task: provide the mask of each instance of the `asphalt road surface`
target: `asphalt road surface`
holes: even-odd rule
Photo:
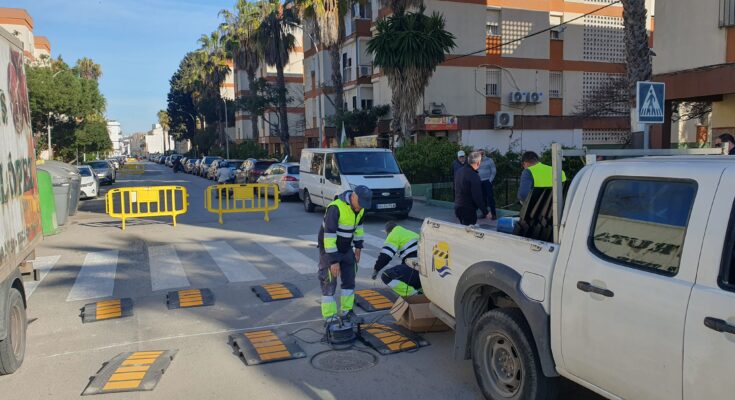
[[[369,350],[365,353],[338,355],[324,353],[311,361],[312,356],[329,348],[319,342],[322,326],[319,305],[316,238],[323,211],[307,214],[299,201],[285,201],[266,224],[262,214],[226,214],[223,226],[203,206],[204,189],[213,182],[154,164],[146,164],[146,174],[119,178],[115,186],[183,185],[189,191],[189,210],[173,228],[169,217],[131,221],[123,232],[118,221],[106,216],[103,198],[82,202],[79,212],[60,234],[47,238],[37,252],[36,267],[42,270],[43,281],[30,287],[28,342],[26,358],[22,369],[10,376],[0,377],[0,399],[77,399],[103,364],[123,352],[179,350],[153,391],[104,394],[105,399],[454,399],[480,399],[470,361],[455,361],[452,354],[453,332],[431,333],[424,336],[432,344],[417,351],[383,356]],[[295,339],[307,354],[305,358],[248,367],[228,344],[229,335],[256,328],[274,329]],[[370,280],[370,274],[381,243],[384,218],[370,217],[366,224],[367,240],[357,282],[359,288],[381,288],[383,282]],[[117,298],[131,298],[134,305],[131,317],[83,324],[79,315],[84,304]],[[168,310],[166,303],[167,291],[191,288],[210,288],[215,298],[214,306]],[[250,289],[252,285],[286,281],[295,285],[305,295],[301,298],[264,304]],[[598,399],[593,394],[569,382],[564,382],[562,399]],[[386,312],[365,314],[368,320],[392,321]],[[352,372],[330,372],[314,368],[312,361],[325,369],[356,369]],[[408,220],[404,225],[417,230],[421,222]]]

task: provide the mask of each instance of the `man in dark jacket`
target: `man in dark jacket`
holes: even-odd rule
[[[455,214],[462,225],[473,225],[477,223],[477,209],[481,210],[482,214],[486,218],[490,217],[485,202],[482,189],[482,183],[477,170],[479,169],[482,157],[479,152],[472,152],[469,157],[467,164],[456,172],[454,179],[455,203]]]
[[[466,156],[465,151],[461,150],[457,152],[457,158],[453,161],[452,166],[452,173],[454,174],[460,169],[466,165]]]
[[[735,140],[732,135],[728,134],[723,134],[716,138],[714,143],[715,147],[726,147],[729,155],[735,155]]]

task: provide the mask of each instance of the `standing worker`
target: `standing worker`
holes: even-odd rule
[[[465,151],[461,150],[457,152],[457,157],[452,163],[452,171],[453,175],[466,164],[466,156]]]
[[[374,280],[383,268],[396,256],[400,258],[402,263],[383,272],[381,280],[400,296],[407,297],[417,293],[421,288],[421,284],[418,272],[406,264],[406,259],[417,257],[418,244],[419,234],[402,227],[392,221],[388,221],[385,226],[385,231],[387,235],[384,245],[374,267],[372,278]]]
[[[478,171],[482,184],[483,198],[484,196],[486,207],[489,209],[492,221],[497,219],[497,213],[493,190],[493,182],[496,175],[496,167],[492,158],[488,157],[485,150],[481,150],[479,151],[482,156],[479,170]]]
[[[475,151],[470,154],[467,165],[458,170],[454,177],[455,205],[455,215],[462,225],[472,225],[476,224],[478,218],[476,210],[480,209],[485,217],[490,217],[483,197],[481,180],[477,171],[480,167],[481,159],[480,153]]]
[[[726,147],[727,149],[728,155],[735,155],[735,138],[730,134],[725,133],[721,135],[716,138],[714,143],[715,147]]]
[[[539,157],[534,151],[526,151],[521,158],[521,162],[524,169],[521,176],[518,194],[518,199],[522,204],[534,188],[551,188],[553,185],[553,171],[552,167],[540,162]],[[566,175],[562,170],[562,182],[566,182]]]
[[[337,304],[334,296],[336,291],[337,278],[341,278],[341,289],[340,306],[341,314],[348,319],[353,319],[354,292],[357,267],[363,246],[364,234],[363,221],[365,209],[369,209],[371,205],[372,192],[368,187],[361,185],[343,193],[327,206],[323,222],[318,235],[318,244],[320,255],[320,259],[318,275],[322,292],[321,308],[323,318],[327,321],[337,315]]]

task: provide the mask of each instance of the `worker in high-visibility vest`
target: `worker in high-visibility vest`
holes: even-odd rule
[[[535,188],[551,188],[553,185],[553,170],[551,166],[544,164],[540,162],[538,154],[532,151],[526,151],[521,158],[521,162],[524,169],[521,175],[520,183],[518,193],[518,199],[521,203],[525,201],[531,191]],[[566,182],[566,175],[562,170],[562,182]]]
[[[385,241],[375,265],[372,277],[375,279],[380,272],[394,257],[398,257],[402,263],[387,270],[381,275],[381,279],[399,295],[405,297],[418,293],[421,288],[421,284],[418,272],[414,269],[406,264],[406,259],[417,257],[419,234],[402,227],[392,221],[388,221],[385,226],[385,230],[387,237]]]
[[[361,185],[345,192],[327,206],[323,222],[318,235],[318,246],[320,254],[320,259],[318,275],[322,292],[321,309],[323,318],[327,321],[337,316],[338,312],[335,296],[337,282],[337,278],[341,278],[340,310],[343,317],[350,319],[354,318],[354,297],[355,279],[364,239],[363,221],[365,210],[371,208],[372,192],[368,187]]]

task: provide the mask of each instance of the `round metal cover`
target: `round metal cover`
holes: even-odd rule
[[[370,368],[377,364],[377,357],[369,352],[353,349],[347,350],[328,350],[314,356],[311,363],[317,369],[330,372],[356,372]]]

